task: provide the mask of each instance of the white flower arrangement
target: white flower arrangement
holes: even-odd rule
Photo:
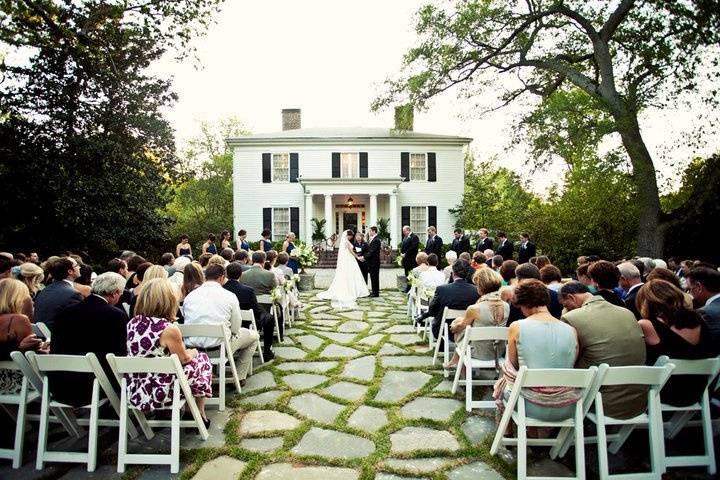
[[[315,265],[318,260],[317,256],[315,252],[311,246],[304,244],[302,244],[292,251],[294,254],[297,250],[297,260],[299,264],[302,271],[307,267],[311,267]]]

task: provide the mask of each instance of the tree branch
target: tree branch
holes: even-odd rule
[[[601,40],[607,43],[634,5],[635,0],[622,0],[620,4],[610,16],[601,29],[599,35]]]

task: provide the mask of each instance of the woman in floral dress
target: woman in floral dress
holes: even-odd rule
[[[207,427],[210,423],[204,410],[205,398],[212,397],[212,367],[208,356],[194,348],[186,349],[179,329],[174,323],[178,310],[178,300],[172,285],[168,279],[151,279],[143,288],[137,300],[135,315],[127,324],[127,338],[128,356],[147,357],[162,357],[177,354],[189,383],[191,391]],[[172,374],[126,374],[129,402],[135,407],[145,412],[169,407],[172,400],[172,385],[176,376]]]

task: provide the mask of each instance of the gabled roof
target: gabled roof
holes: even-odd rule
[[[363,143],[391,143],[395,144],[422,143],[427,143],[451,145],[463,145],[468,144],[473,140],[466,137],[432,134],[410,131],[401,131],[393,129],[378,128],[349,127],[351,128],[310,128],[290,130],[278,132],[251,135],[242,137],[230,138],[226,140],[229,146],[247,145],[312,144],[330,143],[334,144]]]

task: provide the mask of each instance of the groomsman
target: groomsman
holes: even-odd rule
[[[462,229],[456,228],[454,231],[454,238],[451,245],[451,250],[455,251],[458,257],[461,253],[465,252],[469,252],[470,248],[470,242],[468,237],[464,234]]]
[[[479,240],[476,246],[476,251],[483,252],[488,249],[493,249],[493,241],[488,237],[489,231],[485,228],[481,228],[478,232],[479,236]]]
[[[442,238],[437,235],[435,226],[430,226],[427,230],[427,239],[424,252],[429,255],[432,253],[436,254],[440,258],[442,257],[441,250],[442,250],[443,242]]]
[[[416,259],[419,246],[419,238],[414,234],[409,226],[403,226],[402,231],[404,237],[401,245],[402,263],[406,277],[412,269],[417,266]]]
[[[534,243],[529,240],[529,233],[521,233],[521,241],[519,249],[519,253],[518,262],[520,264],[529,262],[530,258],[536,256],[536,247]]]
[[[379,297],[379,292],[380,286],[379,282],[380,260],[380,256],[381,242],[378,236],[378,230],[376,226],[371,226],[369,232],[369,240],[364,257],[364,262],[370,277],[371,289],[371,297]]]
[[[355,234],[355,240],[353,246],[355,253],[360,257],[364,257],[367,251],[368,243],[366,242],[362,233],[360,232]],[[368,279],[368,270],[366,261],[359,259],[357,261],[362,275],[366,284]]]
[[[496,254],[503,256],[503,260],[512,260],[514,250],[513,243],[509,240],[504,232],[498,232],[497,238],[499,242],[498,248]]]

